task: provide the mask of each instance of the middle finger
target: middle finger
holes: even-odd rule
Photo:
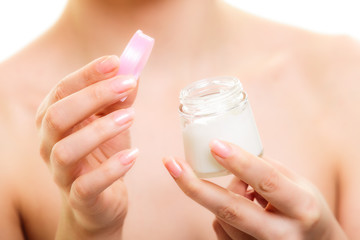
[[[129,91],[134,89],[136,86],[136,79],[130,77],[117,76],[111,79],[99,82],[83,89],[53,104],[47,111],[43,120],[43,133],[45,134],[45,138],[49,148],[56,142],[64,136],[64,134],[77,124],[95,113],[101,109],[118,101],[129,94]]]
[[[130,108],[131,109],[120,110],[110,114],[93,122],[87,126],[61,140],[54,145],[51,154],[51,163],[54,174],[55,182],[60,186],[65,187],[69,186],[76,177],[77,165],[81,159],[85,157],[102,143],[114,137],[120,133],[128,129],[133,122],[134,110]]]
[[[215,140],[211,142],[211,150],[216,160],[237,177],[247,183],[254,188],[254,190],[270,203],[277,209],[288,216],[298,218],[303,218],[304,214],[310,206],[314,205],[310,196],[304,189],[279,171],[268,162],[245,151],[236,145],[225,142],[223,141]],[[294,206],[298,206],[295,209]]]
[[[174,158],[164,158],[164,164],[179,186],[185,194],[215,214],[216,216],[232,226],[254,237],[262,239],[268,239],[268,235],[272,235],[272,230],[270,227],[276,218],[276,216],[268,213],[248,199],[232,192],[208,181],[198,179],[188,164],[183,161],[179,162]],[[260,223],[264,229],[258,228]]]

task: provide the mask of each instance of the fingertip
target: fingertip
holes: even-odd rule
[[[163,159],[163,163],[166,168],[173,178],[176,179],[180,177],[183,173],[183,169],[179,163],[175,158],[170,156],[171,157],[164,157]]]
[[[166,163],[168,160],[169,162],[169,157],[163,157],[162,160],[164,167]]]
[[[137,158],[139,156],[139,152],[140,152],[139,148],[134,148],[130,150],[129,151],[127,155],[130,157]]]
[[[135,112],[133,108],[126,108],[128,109],[123,109],[115,111],[112,115],[112,117],[115,123],[121,126],[122,126],[127,123],[132,122],[134,119]]]
[[[120,61],[119,62],[119,57],[115,55],[111,55],[99,59],[98,61],[99,61],[96,65],[96,69],[99,73],[103,74],[106,74],[114,71],[118,69]]]
[[[128,150],[125,154],[121,154],[119,160],[122,165],[127,166],[132,165],[135,161],[139,154],[139,149],[137,148],[133,148],[135,149]]]
[[[230,144],[226,142],[222,141],[218,139],[215,139],[211,141],[209,145],[210,148],[212,153],[216,156],[218,160],[226,159],[232,156],[233,154],[233,150]]]
[[[118,75],[111,79],[111,80],[110,84],[113,91],[118,94],[122,94],[127,92],[135,90],[137,86],[137,80],[132,76],[126,76]],[[127,97],[128,93],[126,96],[122,97],[123,101],[125,101],[124,97]]]

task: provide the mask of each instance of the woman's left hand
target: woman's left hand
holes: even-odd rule
[[[206,180],[198,179],[187,163],[174,158],[165,158],[163,163],[184,193],[197,202],[213,212],[216,216],[213,226],[217,235],[218,239],[274,239],[278,240],[307,239],[347,239],[336,219],[318,190],[310,183],[275,161],[268,160],[255,156],[232,144],[214,139],[210,145],[211,151],[215,159],[235,176],[227,190]],[[254,191],[248,192],[248,186],[252,187]]]

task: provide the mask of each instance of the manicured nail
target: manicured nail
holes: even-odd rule
[[[129,108],[125,110],[121,110],[119,111],[114,113],[114,120],[118,125],[122,125],[128,122],[134,118],[134,116],[135,112],[133,108]]]
[[[210,142],[210,148],[212,152],[221,158],[225,159],[231,156],[233,151],[230,145],[222,141],[218,140],[214,140]]]
[[[111,85],[115,93],[123,93],[127,91],[136,87],[137,81],[134,77],[126,78],[125,78],[122,76],[117,76],[112,80]]]
[[[179,164],[177,162],[173,157],[168,157],[170,158],[164,159],[164,164],[167,169],[169,172],[173,177],[174,178],[179,178],[183,171]]]
[[[105,74],[111,72],[116,68],[119,66],[119,62],[120,62],[118,57],[114,55],[106,57],[103,61],[102,61],[98,63],[96,67],[98,72],[101,73]]]
[[[120,102],[123,102],[129,97],[127,96],[121,99],[120,98]]]
[[[138,156],[139,152],[139,149],[136,148],[130,151],[126,154],[122,155],[119,160],[121,163],[121,164],[125,166],[130,164],[133,163]]]

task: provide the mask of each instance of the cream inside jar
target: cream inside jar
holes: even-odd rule
[[[263,151],[261,140],[259,135],[246,92],[243,91],[242,85],[237,78],[225,76],[205,79],[194,82],[180,91],[180,105],[179,110],[181,118],[184,147],[185,155],[186,159],[199,177],[211,177],[227,175],[228,171],[221,166],[213,157],[210,151],[209,144],[213,139],[219,139],[233,143],[241,147],[247,151],[255,155],[261,155]]]

